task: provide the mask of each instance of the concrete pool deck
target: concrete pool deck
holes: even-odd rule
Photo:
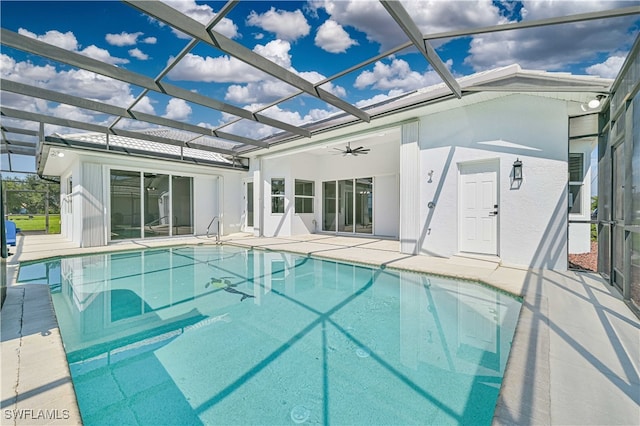
[[[222,238],[225,243],[258,249],[286,251],[310,256],[430,273],[480,281],[523,298],[523,304],[494,417],[494,424],[599,424],[640,425],[640,322],[623,302],[617,291],[602,280],[598,274],[527,269],[515,266],[502,265],[497,258],[458,255],[448,259],[423,256],[412,256],[399,253],[399,241],[315,234],[285,238],[258,238],[243,233]],[[118,243],[91,249],[79,249],[57,235],[41,236],[18,236],[18,242],[7,262],[7,298],[1,312],[2,424],[80,424],[81,420],[48,288],[40,285],[16,285],[19,263],[54,257],[186,244],[216,244],[212,238],[198,237]]]

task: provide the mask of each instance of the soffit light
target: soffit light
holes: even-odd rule
[[[581,105],[581,110],[586,111],[593,110],[601,106],[602,102],[602,100],[606,97],[603,95],[597,95],[594,99],[590,100],[586,105],[584,104]]]

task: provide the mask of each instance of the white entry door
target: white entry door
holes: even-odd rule
[[[464,164],[460,166],[459,195],[460,217],[459,230],[459,251],[493,255],[497,255],[497,223],[499,208],[497,200],[497,177],[498,163],[482,163]]]

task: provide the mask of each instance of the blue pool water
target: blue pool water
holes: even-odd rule
[[[198,246],[93,255],[22,265],[18,281],[49,284],[84,424],[104,424],[422,424],[490,424],[521,304],[518,300],[477,284],[418,274],[315,259],[284,253],[255,251],[226,246]]]

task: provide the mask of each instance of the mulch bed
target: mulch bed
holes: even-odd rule
[[[569,254],[569,269],[574,269],[592,271],[597,271],[597,266],[598,246],[597,241],[591,241],[591,250],[589,253],[577,254]]]

